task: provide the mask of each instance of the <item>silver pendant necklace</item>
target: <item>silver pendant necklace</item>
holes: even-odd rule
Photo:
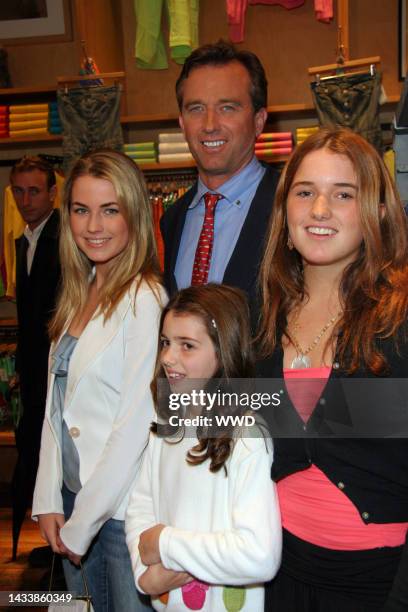
[[[300,353],[292,360],[291,365],[290,364],[291,369],[300,369],[311,368],[311,359],[304,353]]]
[[[312,367],[312,363],[310,358],[308,355],[317,345],[322,337],[330,326],[337,320],[341,313],[339,312],[334,316],[327,322],[319,333],[314,339],[310,345],[304,350],[302,348],[292,332],[290,338],[297,352],[296,357],[292,361],[290,367],[292,369],[304,369]]]

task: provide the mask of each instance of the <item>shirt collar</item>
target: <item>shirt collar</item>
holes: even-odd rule
[[[24,235],[30,243],[35,242],[37,242],[42,231],[45,225],[49,219],[52,214],[52,210],[51,213],[33,230],[30,229],[28,225],[27,224],[24,230]]]
[[[199,176],[198,181],[197,192],[193,200],[188,208],[191,209],[197,206],[206,192],[218,193],[222,195],[224,199],[239,206],[240,202],[239,198],[242,196],[243,189],[247,186],[249,182],[253,183],[257,176],[262,174],[264,170],[262,166],[255,155],[254,155],[250,162],[238,173],[234,175],[223,184],[216,190],[210,190],[203,182]]]

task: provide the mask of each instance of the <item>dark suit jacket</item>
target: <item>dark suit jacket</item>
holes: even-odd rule
[[[24,235],[16,240],[16,293],[19,330],[16,367],[20,377],[20,385],[22,401],[25,411],[29,410],[29,406],[45,406],[47,386],[48,356],[50,345],[48,337],[47,326],[55,306],[56,298],[60,280],[60,268],[58,246],[59,218],[59,210],[54,210],[42,231],[37,244],[30,275],[27,275],[26,255],[28,246],[28,242]],[[40,418],[42,423],[43,414]]]
[[[256,284],[259,266],[263,254],[265,235],[267,230],[279,174],[268,165],[264,176],[260,183],[253,199],[236,245],[225,271],[222,281],[223,283],[241,288],[247,293],[252,309],[256,301]],[[161,220],[161,230],[165,248],[165,262],[164,279],[165,285],[170,295],[174,294],[178,290],[174,272],[182,233],[186,217],[187,210],[197,191],[197,185],[194,185],[188,192],[166,211]]]

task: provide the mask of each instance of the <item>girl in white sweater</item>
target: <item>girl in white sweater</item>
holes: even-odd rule
[[[160,345],[152,389],[158,414],[158,423],[153,424],[141,471],[130,498],[125,525],[137,589],[150,594],[155,610],[263,611],[263,583],[275,575],[280,563],[281,545],[280,515],[274,486],[271,481],[272,445],[257,426],[238,431],[230,425],[217,426],[215,415],[221,408],[191,410],[193,405],[175,410],[184,393],[189,392],[191,401],[193,388],[225,390],[228,382],[235,378],[249,378],[254,374],[246,299],[240,290],[215,284],[181,290],[169,303],[162,313]],[[236,410],[237,406],[223,410],[225,415]],[[195,420],[190,423],[184,420],[187,416]]]

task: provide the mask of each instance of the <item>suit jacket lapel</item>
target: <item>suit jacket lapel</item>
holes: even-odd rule
[[[58,238],[57,230],[59,217],[59,211],[54,210],[51,215],[40,234],[37,244],[31,268],[30,275],[31,279],[36,277],[36,285],[41,286],[42,271],[45,266],[49,265],[49,259],[53,250],[50,246],[50,241],[56,241]]]
[[[71,400],[73,394],[79,382],[89,368],[116,335],[128,310],[132,305],[132,300],[129,293],[116,307],[111,317],[104,323],[102,315],[90,320],[79,339],[71,358],[67,383],[65,405],[68,406]]]
[[[16,240],[16,267],[18,278],[16,278],[16,283],[17,289],[21,284],[21,283],[27,275],[27,260],[28,240],[23,235]]]
[[[267,168],[264,176],[260,183],[253,199],[236,245],[226,269],[223,280],[224,283],[242,287],[246,284],[249,291],[251,281],[254,275],[254,269],[259,265],[260,259],[260,253],[263,252],[263,244],[270,217],[277,180],[277,174]]]
[[[175,270],[179,248],[182,234],[186,218],[187,210],[196,194],[197,190],[197,182],[185,195],[176,220],[174,231],[174,238],[172,243],[172,247],[170,263],[170,269],[172,272],[172,291],[177,291],[177,283],[175,277]]]

